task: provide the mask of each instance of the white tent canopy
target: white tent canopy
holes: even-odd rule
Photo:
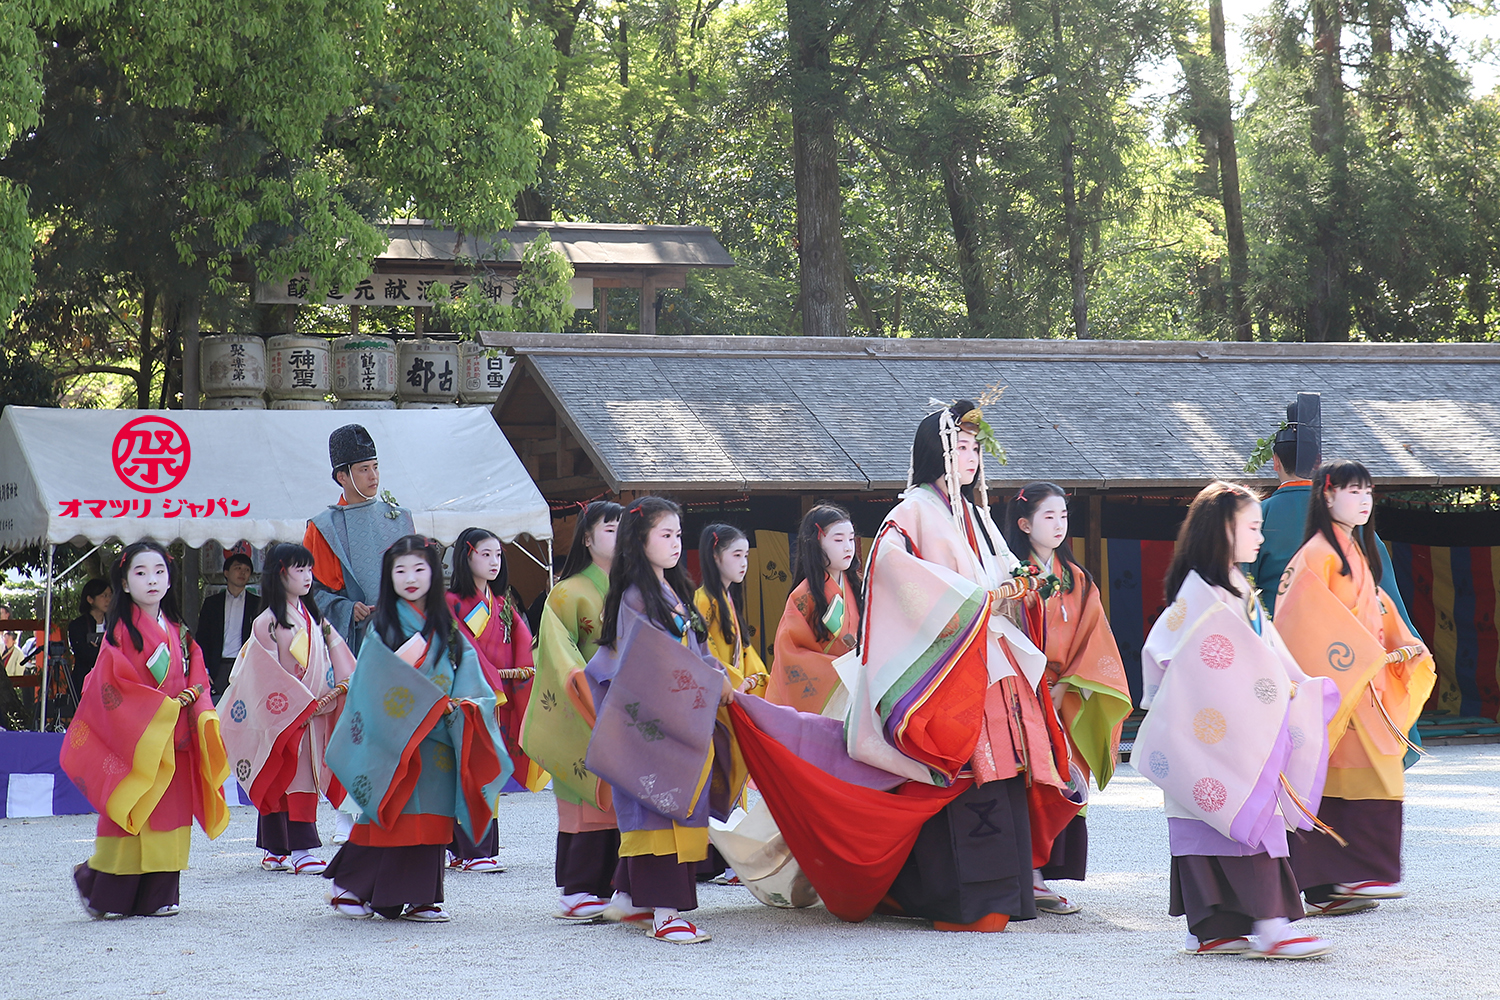
[[[379,454],[382,487],[412,512],[416,531],[451,543],[466,526],[484,527],[508,542],[523,534],[542,541],[553,536],[548,505],[486,409],[319,411],[164,411],[51,409],[8,406],[0,417],[0,547],[11,549],[38,543],[62,544],[80,539],[97,544],[114,537],[127,544],[148,536],[165,543],[180,539],[195,549],[212,540],[228,546],[243,538],[259,548],[275,540],[300,542],[308,519],[340,496],[330,476],[328,436],[338,426],[358,422],[369,430]]]

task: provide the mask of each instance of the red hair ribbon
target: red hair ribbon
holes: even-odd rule
[[[1325,492],[1332,489],[1331,478],[1331,474],[1325,474]]]
[[[714,548],[717,549],[719,544],[719,535],[715,530],[712,534]]]
[[[814,524],[817,530],[818,536],[821,540],[825,535],[825,530],[824,526],[818,524]]]
[[[1016,496],[1016,500],[1023,503],[1027,502],[1024,493],[1024,488],[1023,488],[1017,492]]]

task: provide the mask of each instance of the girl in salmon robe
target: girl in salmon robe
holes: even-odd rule
[[[227,708],[223,736],[241,783],[260,812],[256,843],[265,853],[260,865],[265,871],[321,875],[328,864],[310,852],[322,844],[316,827],[318,796],[326,796],[337,808],[346,793],[329,771],[324,756],[330,734],[336,726],[355,660],[341,636],[322,620],[314,601],[303,599],[311,592],[313,555],[305,546],[283,543],[270,548],[262,575],[263,609],[252,624],[252,637],[240,651],[221,702]]]
[[[446,597],[455,620],[475,648],[486,678],[498,694],[497,719],[517,780],[533,790],[545,784],[545,774],[527,758],[519,743],[520,729],[531,690],[533,669],[532,638],[523,613],[510,596],[508,570],[500,538],[483,528],[471,527],[462,532],[454,546],[452,584]],[[504,871],[498,859],[498,826],[493,821],[476,845],[458,828],[449,849],[449,868],[486,874]]]
[[[847,510],[831,504],[820,504],[809,511],[800,525],[794,559],[794,583],[777,630],[771,673],[766,696],[771,702],[815,714],[822,713],[841,686],[832,662],[855,647],[864,605],[863,584],[856,558],[858,537]]]
[[[1025,486],[1007,505],[1004,529],[1007,542],[1015,556],[1036,566],[1039,574],[1058,580],[1057,588],[1046,598],[1036,595],[1026,598],[1028,635],[1047,657],[1045,688],[1060,715],[1072,762],[1085,782],[1091,773],[1102,791],[1114,773],[1122,720],[1131,712],[1132,702],[1121,658],[1103,609],[1099,588],[1069,547],[1066,493],[1054,483],[1038,482]],[[1047,886],[1046,879],[1084,880],[1087,866],[1088,836],[1086,810],[1073,819],[1056,840],[1047,863],[1032,874],[1038,910],[1062,914],[1078,912],[1079,907]]]
[[[112,600],[98,659],[86,682],[61,752],[61,767],[99,813],[95,852],[88,862],[74,867],[74,880],[86,911],[95,918],[112,914],[166,916],[178,913],[180,871],[188,867],[191,825],[195,818],[211,839],[220,835],[229,823],[222,787],[229,773],[217,715],[208,696],[209,680],[201,652],[184,627],[177,610],[175,568],[166,550],[156,541],[144,540],[128,546],[111,567]]]
[[[1436,681],[1433,660],[1426,646],[1409,632],[1380,583],[1378,558],[1371,558],[1371,547],[1381,544],[1368,524],[1373,510],[1372,480],[1367,469],[1357,462],[1341,461],[1319,467],[1313,475],[1305,543],[1289,564],[1281,583],[1274,621],[1304,671],[1333,678],[1343,695],[1339,712],[1328,729],[1333,748],[1319,818],[1349,842],[1346,848],[1318,830],[1297,835],[1291,845],[1292,864],[1311,910],[1329,915],[1373,908],[1377,900],[1401,897],[1404,758],[1410,746],[1407,737]]]

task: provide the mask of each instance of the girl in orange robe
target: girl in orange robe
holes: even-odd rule
[[[1030,639],[1047,655],[1045,686],[1059,714],[1072,761],[1085,781],[1091,773],[1102,791],[1114,773],[1121,723],[1133,708],[1122,661],[1103,609],[1099,588],[1073,555],[1068,539],[1068,512],[1065,492],[1054,483],[1038,482],[1025,486],[1007,505],[1004,530],[1012,553],[1060,581],[1060,587],[1045,599],[1029,596],[1026,601],[1035,603],[1037,613],[1028,617]],[[1047,878],[1083,881],[1086,875],[1088,836],[1085,811],[1073,819],[1055,841],[1048,863],[1032,873],[1038,910],[1055,913],[1073,913],[1080,909],[1046,885]]]
[[[794,561],[794,587],[789,596],[775,638],[771,675],[766,696],[769,701],[814,714],[821,713],[840,686],[832,661],[855,647],[863,608],[863,586],[856,558],[857,535],[847,510],[831,504],[819,504],[805,515],[798,533]]]
[[[1373,908],[1378,900],[1404,896],[1400,883],[1406,738],[1436,681],[1430,652],[1407,628],[1380,584],[1380,560],[1371,556],[1376,540],[1369,523],[1373,508],[1372,477],[1360,462],[1338,461],[1319,467],[1313,475],[1305,543],[1289,564],[1281,582],[1274,621],[1302,669],[1334,678],[1342,695],[1340,709],[1329,729],[1331,752],[1319,818],[1349,842],[1344,848],[1323,832],[1300,833],[1290,842],[1293,869],[1312,911],[1331,915]]]

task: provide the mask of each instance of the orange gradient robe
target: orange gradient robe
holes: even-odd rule
[[[1401,800],[1404,796],[1403,759],[1407,749],[1399,734],[1409,733],[1436,681],[1433,659],[1419,639],[1411,634],[1383,590],[1376,585],[1362,550],[1349,532],[1335,528],[1350,565],[1350,575],[1342,576],[1340,555],[1322,535],[1313,536],[1293,557],[1282,580],[1274,624],[1304,671],[1332,678],[1341,690],[1340,710],[1329,727],[1331,751],[1325,798]],[[1406,646],[1421,646],[1420,655],[1400,663],[1385,663],[1385,653]]]
[[[825,595],[829,603],[842,592],[845,608],[844,617],[838,632],[829,639],[820,641],[811,622],[817,610],[806,579],[789,595],[775,638],[772,667],[766,697],[771,702],[814,714],[821,713],[840,684],[833,661],[856,646],[860,623],[860,613],[846,573],[840,586],[825,575]]]
[[[95,853],[88,863],[93,870],[121,876],[185,870],[188,866],[191,825],[195,818],[211,839],[222,834],[230,818],[222,789],[230,773],[217,714],[207,693],[210,681],[199,648],[181,626],[150,620],[132,606],[131,613],[144,642],[137,652],[123,622],[117,624],[88,677],[60,756],[61,767],[99,813]],[[158,683],[147,663],[162,645],[170,658],[163,677]],[[193,684],[204,692],[186,707],[176,697]]]

